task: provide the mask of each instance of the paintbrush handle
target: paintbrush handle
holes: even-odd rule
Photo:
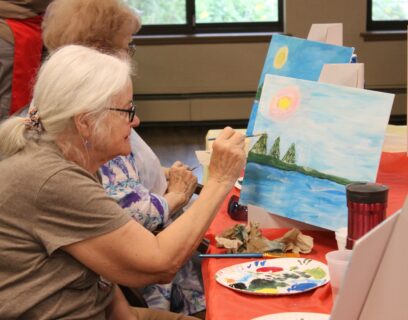
[[[299,257],[301,256],[297,253],[264,253],[263,256],[263,258],[282,258],[295,257]]]
[[[259,133],[261,134],[246,135],[245,136],[246,138],[257,137],[262,135],[264,133]],[[207,141],[213,141],[217,139],[214,137],[210,137],[212,138],[208,138]]]
[[[234,254],[200,254],[199,257],[202,258],[262,258],[267,259],[276,258],[297,257],[301,256],[300,255],[296,253],[244,253],[238,253]]]
[[[263,254],[259,253],[240,253],[236,254],[200,254],[199,257],[202,258],[262,258],[263,256]]]

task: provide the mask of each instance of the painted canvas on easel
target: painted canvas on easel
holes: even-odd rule
[[[371,91],[271,75],[266,75],[254,128],[255,133],[264,133],[249,152],[240,199],[241,204],[252,204],[263,208],[270,212],[289,218],[333,230],[347,225],[347,214],[345,184],[357,181],[375,181],[379,163],[384,136],[393,101],[394,95]]]
[[[300,79],[317,81],[324,64],[339,63],[350,63],[354,49],[349,47],[338,46],[325,43],[280,35],[273,35],[266,58],[260,79],[250,118],[247,129],[247,134],[252,134],[258,107],[262,91],[264,80],[266,74],[272,74]]]

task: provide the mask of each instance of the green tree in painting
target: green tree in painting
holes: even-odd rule
[[[270,156],[271,156],[276,159],[280,159],[280,137],[277,137],[275,140],[273,145],[270,151]]]
[[[296,152],[295,145],[296,144],[292,143],[283,158],[282,161],[289,164],[295,164],[296,162]]]
[[[266,155],[267,151],[267,134],[262,134],[258,141],[255,144],[251,150],[251,152],[259,154],[263,154]]]

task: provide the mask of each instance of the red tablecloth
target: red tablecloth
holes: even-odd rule
[[[387,185],[389,188],[387,215],[390,215],[402,207],[408,192],[408,156],[404,153],[389,153],[383,152],[380,163],[379,170],[377,176],[377,182]]]
[[[248,261],[248,259],[204,259],[202,265],[203,276],[207,306],[207,320],[250,319],[264,315],[285,312],[297,312],[302,311],[309,312],[330,313],[332,306],[331,288],[329,284],[308,292],[285,296],[257,296],[239,293],[222,286],[215,281],[215,275],[218,270],[231,265]],[[382,153],[377,181],[390,187],[387,214],[392,214],[401,207],[408,192],[408,158],[405,153]],[[314,238],[314,249],[307,257],[313,259],[325,262],[325,253],[337,249],[334,232],[303,231]],[[212,241],[208,253],[224,252],[214,247],[214,237],[225,229],[239,223],[230,218],[227,213],[228,197],[224,202],[220,210],[209,229],[206,236]],[[264,229],[263,234],[268,238],[273,239],[283,235],[288,229]],[[232,194],[239,194],[238,190],[232,190]]]

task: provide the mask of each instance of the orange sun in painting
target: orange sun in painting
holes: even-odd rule
[[[285,119],[292,115],[296,110],[299,104],[300,100],[300,94],[298,88],[293,86],[289,86],[291,87],[286,87],[280,90],[273,96],[272,96],[271,100],[269,104],[269,116],[274,119]]]

